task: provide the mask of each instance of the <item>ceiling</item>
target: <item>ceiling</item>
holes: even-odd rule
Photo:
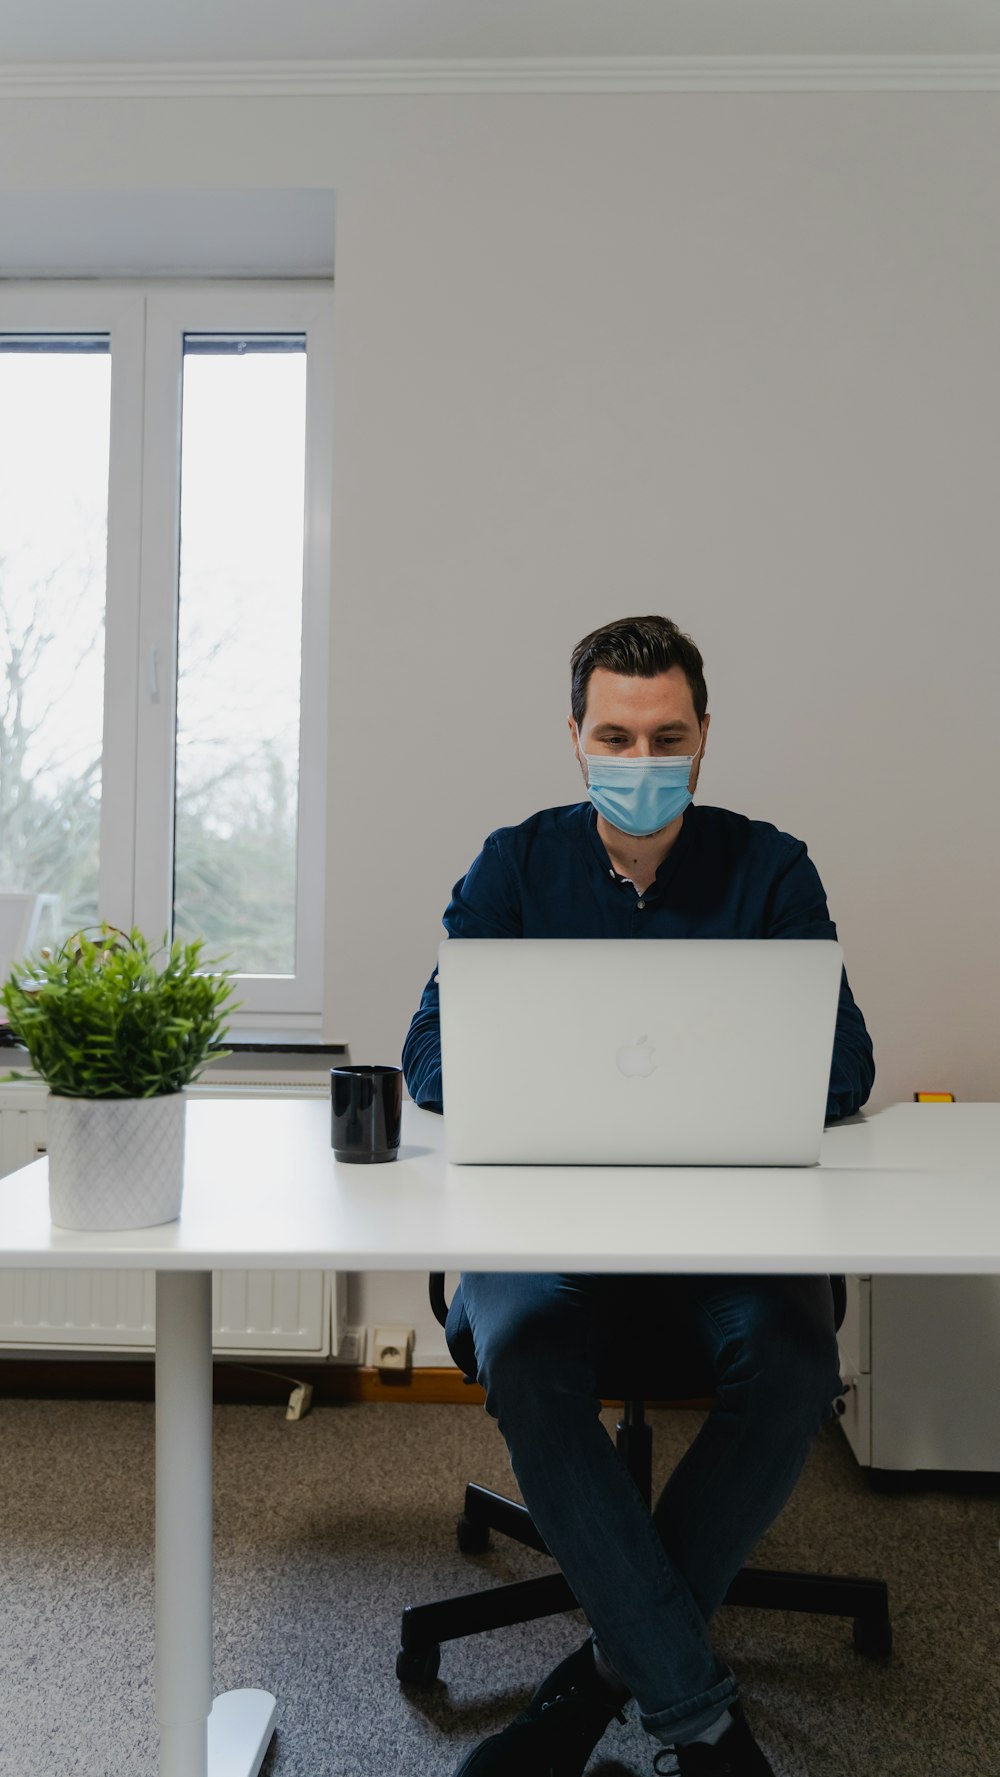
[[[990,56],[1000,54],[1000,5],[997,0],[207,0],[171,0],[161,5],[123,0],[31,0],[0,0],[0,66],[22,65],[207,63],[328,61],[649,57],[838,56]]]

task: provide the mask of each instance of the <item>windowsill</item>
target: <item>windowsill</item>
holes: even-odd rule
[[[274,1031],[232,1029],[218,1046],[230,1051],[234,1054],[257,1053],[331,1055],[346,1054],[349,1045],[342,1041],[326,1041],[318,1038],[315,1032],[288,1030]]]
[[[279,1078],[283,1071],[301,1072],[303,1068],[319,1066],[317,1077],[321,1077],[324,1069],[342,1063],[347,1064],[349,1049],[347,1043],[315,1040],[310,1032],[300,1037],[285,1030],[275,1037],[266,1032],[255,1031],[234,1035],[217,1047],[227,1052],[217,1060],[207,1062],[202,1074],[203,1081],[215,1071],[224,1071],[229,1075],[243,1073],[260,1073],[267,1057],[273,1058],[273,1070]],[[20,1046],[2,1046],[0,1050],[0,1085],[35,1081],[28,1052]],[[5,1078],[10,1073],[19,1076],[15,1082]]]

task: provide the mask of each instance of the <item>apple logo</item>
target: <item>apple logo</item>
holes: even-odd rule
[[[652,1058],[656,1046],[649,1044],[647,1036],[643,1036],[633,1045],[622,1046],[617,1052],[616,1060],[619,1071],[625,1076],[648,1076],[654,1071],[656,1065]]]

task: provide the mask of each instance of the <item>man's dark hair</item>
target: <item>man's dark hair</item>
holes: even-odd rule
[[[659,615],[622,619],[608,624],[586,635],[576,646],[571,657],[571,711],[579,729],[584,718],[589,679],[596,666],[626,676],[652,678],[679,665],[688,681],[697,718],[700,725],[707,710],[707,690],[703,673],[703,659],[695,643],[671,620]]]

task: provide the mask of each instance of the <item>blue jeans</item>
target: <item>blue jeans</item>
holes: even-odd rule
[[[700,1734],[737,1696],[736,1680],[711,1646],[707,1625],[745,1559],[789,1497],[816,1432],[841,1388],[830,1283],[826,1277],[633,1276],[464,1273],[449,1312],[446,1335],[454,1361],[486,1389],[486,1410],[498,1420],[525,1504],[587,1617],[603,1656],[637,1701],[644,1728],[667,1744]],[[649,1512],[599,1419],[601,1392],[643,1398],[714,1395],[717,1403]]]

